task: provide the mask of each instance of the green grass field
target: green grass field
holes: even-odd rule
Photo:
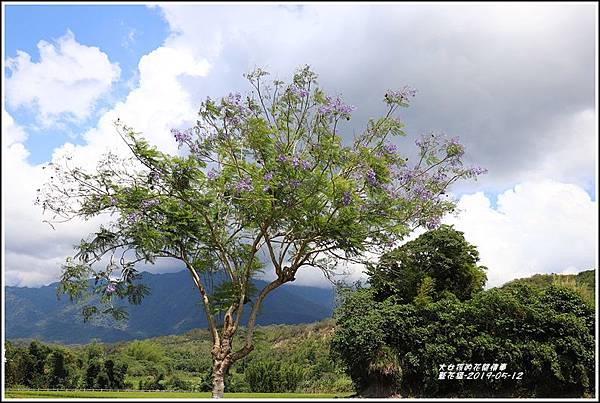
[[[210,392],[134,392],[120,392],[82,391],[39,391],[7,390],[5,393],[5,398],[53,398],[57,399],[66,398],[163,398],[211,398]],[[329,398],[344,397],[344,394],[316,394],[294,393],[225,393],[225,398],[323,398]]]

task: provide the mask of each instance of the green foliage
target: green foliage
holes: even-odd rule
[[[251,392],[295,392],[304,378],[304,373],[301,367],[292,363],[286,365],[276,361],[264,360],[254,360],[244,371],[245,379],[249,386]]]
[[[139,388],[142,390],[165,390],[166,386],[163,381],[164,381],[164,374],[160,373],[160,374],[156,375],[145,381],[144,380],[140,380],[139,384]]]
[[[62,388],[68,386],[68,370],[66,366],[66,362],[65,355],[61,350],[56,350],[48,355],[47,360],[47,371],[48,383],[49,387],[54,388]]]
[[[157,400],[173,398],[184,399],[209,399],[212,395],[208,392],[197,392],[193,393],[187,392],[165,391],[149,392],[127,391],[40,391],[6,390],[5,396],[12,399],[17,398],[33,399],[48,398],[59,400],[72,398],[83,399],[100,399],[104,398],[121,399],[126,398],[130,399],[151,398]],[[346,397],[349,393],[232,393],[226,392],[224,398],[247,399],[309,399],[314,398],[327,399],[331,399],[339,397]]]
[[[191,383],[175,375],[170,376],[165,383],[166,389],[171,390],[192,390],[192,386]]]
[[[127,371],[127,366],[105,358],[105,351],[96,343],[92,343],[84,349],[76,350],[61,346],[49,346],[34,340],[27,346],[11,346],[7,351],[7,361],[6,365],[7,375],[6,379],[7,385],[13,386],[18,385],[34,388],[68,388],[85,387],[120,388],[124,386],[123,379]]]
[[[477,265],[479,255],[476,247],[466,241],[462,232],[454,230],[451,226],[444,225],[439,228],[425,233],[416,239],[405,244],[384,255],[377,265],[368,265],[369,282],[374,290],[376,299],[381,300],[393,296],[405,303],[411,302],[417,297],[422,301],[439,299],[449,292],[453,294],[461,300],[469,299],[477,292],[482,290],[486,280],[485,267]]]
[[[111,344],[101,344],[96,342],[81,346],[52,346],[36,343],[36,350],[48,347],[49,351],[44,368],[48,369],[48,357],[56,350],[60,350],[65,357],[65,365],[68,371],[67,381],[64,385],[55,387],[88,388],[109,387],[114,389],[127,388],[203,391],[209,392],[212,388],[212,368],[210,335],[207,331],[198,329],[179,336],[169,336]],[[231,367],[225,380],[227,390],[231,392],[252,392],[247,377],[247,368],[256,368],[268,362],[278,368],[275,375],[278,383],[273,389],[311,393],[350,393],[354,390],[351,379],[345,374],[340,363],[330,356],[329,341],[333,332],[333,322],[330,320],[307,325],[274,325],[257,328],[255,350],[248,356]],[[29,345],[21,346],[7,341],[6,381],[8,387],[34,387],[24,381],[32,378],[33,369],[27,372],[28,364],[20,365],[30,359]],[[258,392],[266,392],[266,388],[258,387]],[[51,387],[46,383],[41,383],[39,387]]]
[[[505,284],[503,287],[512,287],[518,284],[526,284],[540,288],[544,288],[554,284],[571,289],[580,294],[585,301],[592,307],[595,305],[595,270],[586,270],[575,275],[569,274],[564,274],[560,275],[556,274],[537,274],[527,278],[513,280]]]
[[[129,343],[126,350],[126,354],[137,360],[143,360],[152,362],[157,363],[163,360],[165,354],[163,349],[159,346],[147,340],[136,340],[130,343]]]
[[[12,385],[33,386],[32,381],[36,372],[36,368],[33,356],[29,353],[28,349],[16,347],[8,341],[5,342],[5,355],[6,359],[5,368],[5,381],[7,385]]]
[[[366,390],[375,385],[385,384],[385,389],[405,396],[426,397],[576,397],[593,394],[594,364],[594,312],[577,293],[566,288],[553,285],[542,290],[525,285],[479,292],[472,299],[463,301],[451,296],[434,302],[401,304],[394,298],[378,301],[373,289],[361,289],[344,293],[343,302],[336,314],[337,328],[331,347],[344,362],[358,390]],[[509,373],[524,372],[521,380],[438,380],[439,364],[507,363]]]

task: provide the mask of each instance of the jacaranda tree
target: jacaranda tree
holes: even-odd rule
[[[201,298],[213,343],[213,397],[223,396],[224,376],[231,365],[252,351],[253,331],[261,304],[271,291],[294,279],[299,269],[322,270],[328,277],[341,262],[364,262],[367,257],[383,253],[418,226],[437,227],[442,216],[453,208],[453,201],[444,193],[451,183],[483,173],[481,168],[463,166],[464,147],[454,138],[427,135],[416,141],[419,153],[414,163],[400,154],[390,139],[404,134],[396,112],[407,105],[416,92],[408,87],[384,95],[385,116],[369,120],[364,131],[351,140],[346,125],[354,108],[337,97],[328,96],[318,87],[315,74],[307,67],[298,70],[289,84],[277,80],[266,86],[265,77],[268,73],[259,68],[246,76],[253,89],[247,96],[232,93],[219,100],[207,99],[201,105],[195,127],[171,131],[181,148],[181,155],[168,155],[151,146],[141,135],[117,120],[116,129],[132,153],[127,159],[109,153],[92,172],[73,165],[70,159],[52,165],[53,179],[42,189],[38,203],[55,214],[52,220],[93,217],[107,212],[114,219],[78,245],[76,255],[65,263],[59,290],[77,299],[83,296],[92,278],[101,303],[84,307],[84,317],[105,313],[120,319],[126,315],[118,301],[124,299],[137,305],[148,292],[135,268],[138,263],[154,263],[160,258],[177,259],[187,268]],[[275,278],[253,296],[252,278],[267,267]],[[231,341],[242,325],[243,310],[249,310],[242,345],[234,347]],[[219,273],[220,283],[210,291],[203,279],[207,273]]]

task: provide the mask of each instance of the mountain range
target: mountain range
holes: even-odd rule
[[[118,322],[104,319],[97,321],[84,323],[81,313],[82,304],[71,303],[67,296],[57,297],[56,290],[58,282],[38,288],[18,287],[9,286],[5,287],[5,314],[4,319],[6,339],[35,339],[66,344],[86,343],[94,339],[104,342],[111,342],[152,337],[171,334],[180,334],[195,328],[202,328],[207,326],[199,294],[186,270],[174,273],[153,274],[142,271],[142,282],[150,288],[150,294],[144,298],[141,304],[128,306],[129,320]],[[258,325],[312,323],[332,316],[334,303],[334,288],[321,288],[290,284],[286,284],[272,292],[264,301],[257,320]],[[266,281],[256,279],[254,283],[259,290],[266,285]],[[250,310],[246,307],[245,314]]]

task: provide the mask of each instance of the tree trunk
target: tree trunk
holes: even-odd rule
[[[215,398],[223,398],[224,392],[224,378],[225,372],[223,362],[219,362],[215,361],[213,368],[212,379],[213,384],[212,397]]]
[[[224,379],[230,365],[233,363],[231,359],[231,345],[232,335],[230,332],[226,332],[219,345],[213,346],[212,354],[213,358],[213,362],[212,379],[213,385],[212,398],[223,398],[224,390]]]
[[[214,344],[211,351],[213,362],[212,380],[213,384],[212,398],[223,398],[224,392],[224,378],[227,373],[228,368],[235,362],[249,354],[253,350],[252,339],[256,317],[262,301],[270,291],[278,287],[283,283],[287,281],[293,281],[293,271],[290,279],[283,279],[280,277],[267,285],[260,293],[252,309],[247,325],[245,340],[245,344],[240,350],[233,352],[232,347],[233,337],[237,329],[237,324],[231,320],[231,311],[225,315],[222,335],[220,338],[213,336]],[[215,330],[214,334],[218,336],[218,332]],[[238,314],[238,321],[240,316]]]

